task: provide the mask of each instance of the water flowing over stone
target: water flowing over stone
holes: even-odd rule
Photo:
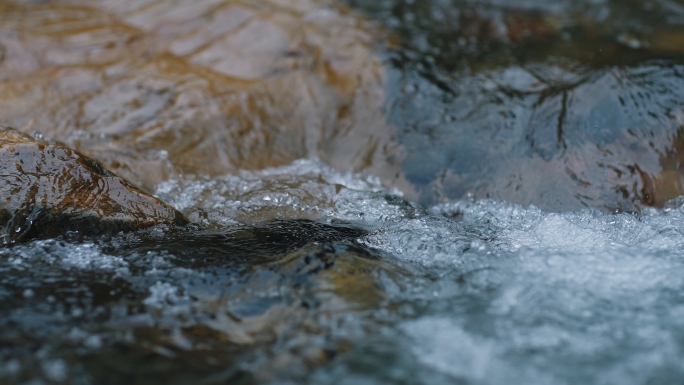
[[[678,1],[558,0],[348,0],[345,5],[333,0],[120,0],[32,2],[0,0],[0,121],[22,132],[3,130],[0,143],[0,182],[17,180],[43,189],[11,191],[0,183],[0,202],[48,203],[68,214],[35,239],[13,224],[3,231],[17,243],[0,249],[0,383],[12,385],[63,384],[490,384],[678,384],[684,379],[684,241],[683,114],[684,8]],[[31,166],[40,163],[44,172],[36,183]],[[109,172],[107,168],[142,188],[148,196]],[[24,223],[35,210],[21,210]]]
[[[206,221],[207,230],[157,228],[86,241],[40,240],[0,251],[0,269],[3,279],[1,322],[0,376],[10,379],[37,377],[66,384],[78,380],[88,383],[141,383],[146,375],[177,385],[202,379],[208,382],[276,383],[283,380],[315,384],[338,383],[437,382],[494,383],[523,382],[532,384],[618,381],[627,384],[675,381],[682,376],[680,291],[684,290],[684,204],[673,200],[666,209],[650,209],[638,216],[631,214],[610,215],[595,211],[551,213],[535,208],[491,201],[457,201],[419,209],[357,177],[334,172],[313,162],[297,162],[285,168],[232,177],[228,186],[251,186],[257,198],[287,177],[296,196],[297,186],[319,194],[317,206],[302,210],[305,217],[317,209],[326,213],[323,220],[293,219],[246,224],[220,218],[248,218],[248,213],[293,209],[292,201],[255,199],[244,205],[230,203],[230,194],[211,181],[187,186],[160,186],[159,191],[186,213],[201,212],[204,202],[216,202],[217,214]],[[359,212],[376,210],[373,216],[359,217],[348,211],[354,201]],[[202,190],[206,200],[194,198]]]

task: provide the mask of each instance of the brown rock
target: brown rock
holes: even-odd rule
[[[0,128],[0,243],[6,245],[33,238],[53,237],[71,230],[84,234],[94,234],[109,233],[140,228],[162,223],[181,225],[188,222],[178,211],[157,199],[142,192],[104,168],[93,160],[65,146],[42,142],[11,129]]]
[[[341,170],[370,172],[392,185],[397,177],[397,145],[382,109],[385,102],[385,70],[373,47],[382,31],[337,2],[326,0],[253,0],[107,1],[72,1],[61,3],[27,4],[0,2],[0,23],[8,32],[0,40],[9,57],[0,63],[0,122],[24,132],[38,132],[81,151],[148,192],[165,179],[207,175],[212,176],[284,165],[301,158],[316,157]]]

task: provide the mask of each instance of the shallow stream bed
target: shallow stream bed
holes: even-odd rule
[[[677,1],[536,1],[348,0],[349,9],[332,2],[263,0],[258,7],[241,1],[207,2],[197,14],[222,15],[244,28],[286,28],[303,12],[311,41],[297,41],[272,68],[254,66],[254,62],[221,62],[207,53],[235,49],[220,38],[240,34],[227,25],[181,21],[188,8],[106,2],[101,28],[55,19],[53,27],[68,36],[27,70],[4,56],[1,68],[30,75],[0,78],[0,120],[17,128],[74,146],[180,211],[193,224],[177,227],[160,225],[137,231],[91,237],[76,232],[0,248],[0,384],[21,384],[674,384],[684,382],[684,197],[680,163],[684,157],[684,4]],[[41,58],[20,44],[28,35],[35,47],[50,37],[32,35],[31,22],[70,12],[92,12],[76,2],[33,4],[2,1],[1,51]],[[316,38],[328,19],[353,55],[331,54]],[[272,47],[264,46],[242,57],[272,60]],[[140,53],[122,60],[106,53],[115,48]],[[134,36],[112,49],[107,37]],[[158,27],[147,23],[156,14],[168,24]]]

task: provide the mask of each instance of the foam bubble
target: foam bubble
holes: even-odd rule
[[[27,244],[14,247],[10,249],[0,250],[0,256],[7,256],[14,265],[25,266],[29,266],[34,263],[39,262],[60,267],[65,270],[75,269],[80,270],[109,271],[118,273],[122,275],[129,275],[128,264],[122,257],[106,254],[96,245],[92,243],[73,244],[55,240],[38,240]]]
[[[432,216],[393,223],[365,237],[362,241],[403,261],[409,261],[435,279],[421,285],[419,298],[430,303],[415,320],[402,323],[401,329],[411,338],[408,347],[420,363],[449,376],[476,383],[508,383],[512,377],[531,384],[578,382],[639,384],[667,372],[676,378],[682,373],[680,340],[684,329],[680,293],[684,292],[684,207],[649,211],[639,216],[626,214],[610,215],[592,211],[568,213],[548,213],[535,208],[489,201],[462,201],[430,207]],[[581,371],[572,370],[578,365],[582,367]]]
[[[301,159],[289,165],[257,171],[243,171],[238,174],[211,179],[203,178],[193,181],[168,180],[157,186],[156,195],[182,212],[192,221],[211,228],[222,228],[240,223],[251,223],[265,220],[303,218],[310,219],[335,219],[372,221],[403,216],[400,208],[389,203],[385,197],[386,193],[377,177],[360,174],[338,172],[316,159]],[[397,196],[398,191],[391,191],[392,195]]]

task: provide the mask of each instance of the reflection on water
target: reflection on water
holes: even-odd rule
[[[164,223],[137,231],[96,236],[75,231],[0,249],[0,384],[216,384],[221,383],[398,384],[473,384],[680,383],[684,377],[684,212],[682,164],[684,5],[676,1],[470,1],[348,0],[346,5],[327,0],[73,1],[57,2],[0,1],[0,121],[45,140],[41,148],[76,148],[175,208],[193,223],[182,227]]]
[[[429,1],[350,1],[388,24],[399,35],[404,48],[391,55],[394,71],[390,71],[391,121],[398,129],[398,140],[405,145],[408,156],[401,165],[409,181],[422,188],[418,199],[425,203],[463,198],[469,194],[540,206],[552,210],[574,210],[590,207],[611,210],[637,210],[644,205],[657,205],[684,193],[676,153],[684,121],[684,111],[680,95],[684,82],[684,7],[676,2],[572,1],[535,2]]]

